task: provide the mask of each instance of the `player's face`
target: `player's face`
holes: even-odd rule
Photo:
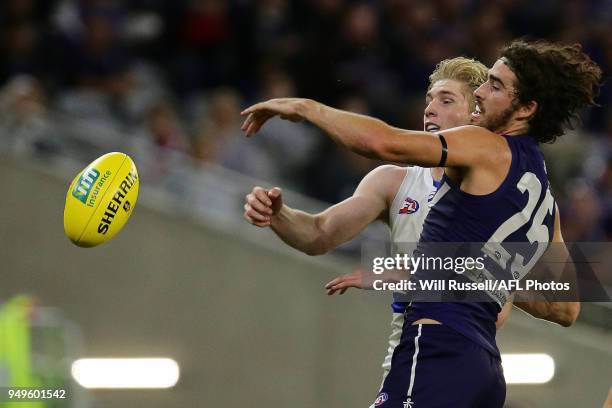
[[[426,107],[424,113],[424,131],[434,132],[454,127],[465,125],[470,123],[470,111],[468,97],[465,84],[458,81],[448,79],[435,82],[426,95]]]
[[[471,123],[488,129],[493,132],[499,132],[503,131],[517,109],[516,100],[516,91],[514,84],[516,81],[516,76],[502,60],[498,60],[489,71],[488,80],[479,87],[474,93],[476,100],[476,109],[472,114]]]

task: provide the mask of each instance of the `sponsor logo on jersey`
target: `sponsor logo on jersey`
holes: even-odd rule
[[[404,201],[405,201],[403,207],[399,210],[399,214],[412,214],[419,210],[419,203],[415,200],[409,197],[406,197]]]
[[[412,408],[414,407],[414,403],[411,398],[412,397],[408,397],[408,399],[404,402],[403,403],[403,408]]]
[[[379,394],[374,403],[375,406],[379,406],[381,405],[388,400],[388,394],[384,392],[383,392]]]
[[[89,168],[84,171],[75,186],[72,192],[72,196],[79,200],[84,204],[86,204],[89,194],[94,184],[99,177],[100,173],[97,169],[93,168]]]

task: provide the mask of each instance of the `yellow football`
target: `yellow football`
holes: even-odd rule
[[[64,228],[66,236],[75,244],[82,247],[92,247],[108,241],[121,230],[133,211],[137,200],[139,189],[139,178],[135,164],[128,155],[118,152],[113,152],[104,155],[95,160],[76,176],[72,182],[67,192],[64,212]]]

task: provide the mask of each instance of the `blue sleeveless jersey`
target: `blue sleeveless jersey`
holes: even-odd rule
[[[546,249],[553,235],[555,205],[550,190],[543,156],[536,140],[528,135],[516,136],[504,136],[511,150],[512,158],[509,171],[505,179],[497,190],[487,195],[476,196],[464,192],[445,175],[433,201],[433,205],[425,221],[419,246],[427,249],[427,243],[440,242],[476,242],[489,243],[485,247],[498,254],[502,253],[514,279],[519,279],[524,276]],[[495,355],[500,355],[495,340],[497,315],[501,309],[498,302],[457,302],[449,303],[413,302],[410,308],[410,321],[425,317],[437,320],[476,342]],[[511,249],[505,250],[503,244],[511,242],[529,243],[530,253],[526,254],[510,253]]]

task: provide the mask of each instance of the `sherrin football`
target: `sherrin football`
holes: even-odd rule
[[[92,247],[103,243],[114,237],[123,227],[133,211],[137,200],[139,189],[139,178],[135,164],[128,155],[118,152],[113,152],[101,156],[90,164],[74,178],[67,192],[64,213],[64,229],[67,236],[75,245],[82,247]]]

